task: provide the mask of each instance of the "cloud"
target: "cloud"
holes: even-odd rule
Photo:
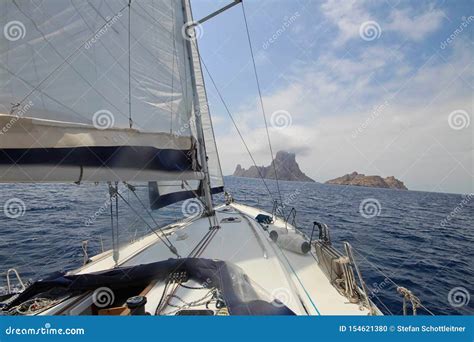
[[[442,11],[431,6],[418,10],[412,7],[408,7],[401,9],[391,9],[389,15],[385,15],[381,7],[386,7],[385,3],[379,4],[379,8],[374,8],[374,2],[369,1],[357,0],[340,1],[338,0],[328,0],[321,5],[322,12],[337,29],[337,35],[334,41],[334,45],[341,46],[355,38],[360,40],[359,31],[362,24],[369,21],[375,21],[380,27],[382,32],[394,32],[400,34],[406,39],[414,41],[419,41],[440,28],[444,14]]]
[[[337,26],[339,33],[335,41],[335,45],[341,45],[348,41],[351,38],[359,37],[359,28],[362,23],[371,19],[363,1],[353,0],[342,1],[334,0],[328,0],[320,6],[323,13],[333,24]]]
[[[460,108],[472,114],[472,87],[468,82],[472,82],[474,74],[471,62],[472,56],[469,44],[460,39],[454,44],[452,54],[445,58],[436,53],[417,69],[410,63],[402,52],[373,46],[357,54],[350,54],[338,57],[331,50],[321,56],[311,65],[301,65],[290,75],[286,75],[291,84],[263,97],[268,119],[273,111],[284,110],[291,114],[292,125],[286,129],[269,128],[275,151],[282,149],[297,152],[297,160],[305,173],[320,182],[356,170],[367,174],[394,175],[402,179],[409,188],[432,191],[472,192],[473,143],[470,128],[457,131],[450,128],[447,121],[449,113]],[[259,165],[268,164],[270,160],[263,122],[256,99],[252,99],[235,115],[239,126]],[[251,162],[233,130],[217,135],[224,173],[230,175],[238,162],[245,167],[251,166]]]
[[[428,11],[418,15],[410,17],[411,11],[406,9],[402,10],[395,10],[391,13],[389,22],[387,22],[384,28],[389,31],[394,31],[400,33],[404,38],[416,41],[420,41],[428,35],[436,31],[441,25],[444,15],[443,11],[430,8]]]

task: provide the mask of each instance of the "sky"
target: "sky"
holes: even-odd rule
[[[284,150],[295,152],[301,170],[320,183],[353,171],[368,175],[395,176],[412,190],[458,193],[474,193],[473,129],[474,47],[474,4],[467,0],[452,1],[348,0],[341,1],[291,0],[245,0],[245,7],[272,145],[275,151]],[[200,52],[258,164],[267,166],[271,160],[243,18],[242,7],[238,5],[198,27]],[[247,168],[253,164],[209,79],[205,74],[211,113],[224,175],[232,174],[237,163]],[[194,18],[199,19],[231,1],[192,0]]]

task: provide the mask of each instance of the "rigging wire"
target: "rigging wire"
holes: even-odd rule
[[[129,0],[128,7],[129,8],[128,15],[128,65],[129,69],[128,76],[128,84],[129,106],[129,125],[131,129],[133,125],[132,114],[132,107],[131,86],[131,1],[133,0]]]
[[[389,314],[393,316],[393,313],[391,311],[386,305],[377,295],[377,294],[372,291],[371,291],[373,296],[374,296],[381,305],[386,309]]]
[[[118,254],[119,244],[120,246],[119,239],[119,213],[118,198],[116,195],[115,200],[115,204],[116,226],[115,225],[116,233],[115,235],[117,252]],[[118,182],[115,182],[115,188],[118,193]],[[118,256],[117,257],[118,259]]]
[[[109,183],[109,191],[110,209],[111,228],[112,230],[112,246],[114,252],[116,250],[115,239],[114,219],[113,211],[112,194],[111,187],[111,183]]]
[[[80,52],[84,45],[109,23],[116,16],[127,8],[129,4],[127,4],[120,9],[115,16],[110,18],[97,30],[76,49],[69,55],[65,58],[58,52],[52,43],[48,40],[43,32],[39,28],[33,19],[26,13],[14,2],[15,5],[22,14],[30,20],[38,32],[42,35],[44,39],[52,48],[58,55],[62,57],[63,61],[55,68],[40,82],[29,92],[19,101],[17,105],[21,105],[26,99],[36,91],[54,74],[64,66],[62,65],[68,64],[84,82],[85,82],[99,95],[108,103],[113,107],[120,113],[124,114],[100,92],[95,89],[92,84],[85,79],[70,63],[69,60]]]
[[[266,117],[266,113],[264,107],[261,90],[259,79],[257,71],[255,59],[252,45],[250,35],[246,14],[244,3],[242,0],[242,9],[246,30],[250,51],[253,67],[255,78],[259,96],[260,104],[265,125],[266,133],[270,151],[276,181],[278,193],[281,205],[283,206],[283,202],[279,185],[279,181],[276,168],[272,145],[268,128],[268,125]]]
[[[143,202],[136,193],[136,187],[126,182],[123,182],[126,187],[133,193],[135,197],[139,202],[143,208],[150,217],[156,226],[159,227],[159,225],[153,216]],[[163,233],[164,236],[167,241],[170,245],[172,245],[171,241],[168,239],[167,235]],[[160,230],[161,232],[161,229],[157,229]]]
[[[157,232],[136,210],[122,195],[121,193],[117,191],[116,195],[120,197],[135,214],[145,223],[148,227],[163,243],[169,250],[179,258],[180,258],[180,256],[175,246],[171,243],[168,245],[164,239]]]
[[[194,191],[186,180],[183,180],[182,184],[184,188],[185,187],[187,186],[189,191],[191,191],[195,197],[201,204],[204,207],[202,208],[206,208],[206,204],[202,199],[200,195],[195,191]],[[211,217],[209,216],[207,216],[209,221],[210,228],[219,226],[218,222],[217,215],[213,215],[212,218],[214,222],[214,225],[211,221]]]
[[[165,285],[161,296],[157,306],[155,310],[155,315],[159,315],[162,309],[162,305],[164,305],[163,299],[164,301],[165,297],[165,296],[167,292],[168,287],[170,284],[169,279],[166,280]]]
[[[260,177],[262,180],[267,191],[273,200],[273,195],[268,186],[262,174],[260,169],[257,165],[253,156],[239,128],[238,127],[236,122],[228,107],[228,106],[223,97],[207,66],[202,57],[199,52],[199,58],[215,89],[220,99],[238,134],[247,151],[247,152],[251,159],[258,172]],[[193,44],[196,46],[195,40],[192,40]]]
[[[185,187],[187,186],[189,191],[193,192],[192,193],[199,202],[205,207],[206,205],[204,201],[202,200],[201,195],[199,195],[196,191],[192,189],[188,182],[185,180],[182,181],[182,186]]]
[[[174,92],[174,87],[175,67],[175,63],[176,47],[175,30],[176,22],[175,24],[176,19],[175,12],[175,8],[172,4],[173,0],[171,0],[172,16],[173,20],[172,25],[173,25],[172,32],[173,49],[172,58],[172,63],[171,84],[171,91],[170,112],[170,134],[173,134],[173,112]]]
[[[397,288],[401,286],[399,285],[394,281],[376,265],[370,261],[361,253],[356,249],[354,247],[353,250],[369,264],[373,267],[379,272],[389,281],[395,286],[396,286]],[[435,314],[421,303],[418,304],[430,314],[434,316],[435,316]]]
[[[147,17],[160,28],[167,30],[168,28],[161,23],[147,11],[147,9],[141,6],[140,2],[135,2],[137,8],[140,8]],[[159,58],[151,51],[144,45],[140,43],[140,40],[136,40],[137,45],[138,45],[150,54],[151,57],[159,62]],[[176,43],[173,38],[173,53],[176,54],[173,58],[174,65],[180,65],[177,57]],[[184,96],[187,100],[188,96],[187,91],[187,86],[183,86],[181,75],[178,69],[179,77],[180,75],[181,86],[184,91]],[[139,11],[135,10],[135,14],[144,20],[148,22],[146,17],[142,14]],[[174,92],[174,84],[172,86],[172,94],[171,101],[173,101],[175,93]],[[174,67],[172,73],[172,83],[174,83],[175,73]],[[172,37],[176,36],[175,24],[174,22],[173,27],[174,32]],[[188,101],[185,102],[187,111],[189,112]],[[183,64],[186,64],[186,59],[183,53]],[[176,15],[172,14],[173,20],[175,22],[175,16]],[[173,5],[174,0],[171,0],[170,5]],[[183,39],[183,50],[185,47],[185,43]],[[170,105],[171,111],[174,109],[172,105]],[[185,74],[184,78],[187,80],[187,76]],[[186,74],[186,67],[183,72]],[[173,6],[173,14],[175,10]],[[137,82],[139,81],[133,79]],[[150,94],[154,96],[154,94]]]
[[[112,182],[108,182],[109,191],[110,207],[111,228],[112,230],[112,246],[113,252],[112,256],[116,266],[118,265],[119,255],[119,228],[118,217],[119,219],[118,210],[118,197],[114,194],[118,193],[117,182],[115,182],[115,188],[112,184]],[[113,200],[115,196],[115,225],[114,223]]]

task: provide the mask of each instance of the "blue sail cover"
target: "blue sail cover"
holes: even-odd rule
[[[114,291],[126,288],[137,287],[146,287],[152,280],[160,280],[165,281],[174,273],[185,273],[188,278],[200,283],[204,283],[209,287],[215,287],[220,290],[230,315],[294,315],[293,311],[280,302],[269,302],[267,296],[254,286],[252,282],[240,267],[230,262],[200,258],[185,258],[183,259],[170,259],[163,261],[135,266],[117,268],[110,270],[86,274],[74,275],[54,274],[48,278],[35,282],[4,308],[5,311],[41,293],[54,289],[63,294],[59,289],[64,289],[67,293],[78,294],[105,286]]]
[[[179,185],[178,182],[167,182],[173,184],[169,186],[169,192],[164,193],[160,193],[160,188],[162,191],[166,190],[165,181],[160,182],[161,187],[159,187],[157,182],[148,182],[150,208],[156,210],[174,203],[199,196],[204,196],[204,192],[202,188],[202,181],[197,181],[197,187],[191,188],[182,181]],[[224,186],[211,188],[211,194],[217,194],[224,191]],[[195,184],[196,182],[187,181],[186,184]]]
[[[143,169],[169,171],[192,171],[193,160],[189,157],[191,150],[185,151],[170,149],[159,149],[147,146],[113,146],[109,147],[97,146],[91,147],[55,148],[21,149],[4,149],[0,151],[0,164],[10,165],[12,160],[16,161],[17,165],[39,165],[97,167]]]

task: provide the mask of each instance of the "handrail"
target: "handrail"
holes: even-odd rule
[[[86,265],[90,260],[89,261],[88,250],[88,240],[83,240],[81,246],[83,254],[83,265]]]
[[[8,294],[12,294],[12,291],[10,279],[10,273],[12,273],[13,272],[17,278],[18,281],[22,288],[21,292],[25,290],[26,288],[26,287],[21,278],[17,270],[13,268],[9,269],[8,269],[6,273],[7,287]]]
[[[369,294],[376,295],[367,286],[354,256],[353,249],[366,261],[370,264],[387,279],[396,286],[397,292],[403,296],[403,314],[407,316],[410,303],[413,315],[417,315],[417,309],[421,307],[433,315],[431,311],[421,304],[421,300],[409,290],[396,284],[393,280],[350,245],[348,242],[344,242],[345,256],[334,248],[331,243],[329,232],[329,227],[325,224],[314,221],[310,237],[310,244],[314,247],[319,259],[318,263],[329,279],[333,282],[337,289],[344,293],[350,302],[360,302],[369,309],[371,315],[376,315],[380,312],[377,307],[371,300]],[[314,238],[315,232],[317,226],[319,229],[319,239]],[[390,311],[381,300],[377,297],[387,310]],[[336,276],[332,273],[335,272]]]
[[[275,220],[276,220],[277,216],[277,211],[278,203],[275,199],[273,202],[272,213],[272,219]]]
[[[369,298],[368,293],[367,287],[362,277],[361,273],[357,264],[355,261],[352,251],[352,247],[347,241],[343,243],[347,256],[348,256],[351,263],[353,265],[359,279],[366,302],[366,304],[372,314],[375,314],[375,311]]]
[[[313,224],[312,231],[310,237],[310,242],[309,240],[310,246],[311,246],[313,238],[313,236],[315,228],[318,224],[318,222],[314,221]]]
[[[292,225],[296,228],[298,228],[295,226],[296,214],[296,209],[293,207],[290,211],[290,212],[287,217],[285,221],[285,226],[287,231],[288,229],[288,223],[291,215],[293,215],[292,221]]]
[[[314,230],[316,226],[319,228],[319,240],[327,244],[331,244],[331,241],[329,232],[329,228],[326,224],[317,222],[318,221],[314,221],[313,224],[313,230],[311,236],[311,241],[312,239]]]

